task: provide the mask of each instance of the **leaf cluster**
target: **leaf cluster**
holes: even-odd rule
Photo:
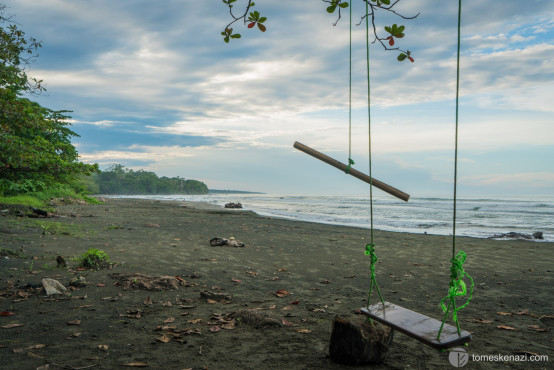
[[[359,24],[366,18],[370,19],[375,39],[373,42],[379,41],[385,50],[394,50],[401,51],[396,60],[401,61],[407,59],[414,63],[414,60],[409,50],[402,50],[398,47],[395,47],[396,39],[400,39],[404,37],[405,26],[394,24],[384,27],[385,32],[388,33],[388,37],[380,37],[378,33],[375,21],[376,11],[383,11],[391,13],[403,19],[415,19],[419,14],[412,17],[405,16],[397,12],[394,8],[401,0],[360,0],[366,3],[367,14],[363,15]],[[266,17],[261,17],[258,11],[249,12],[254,3],[248,0],[245,11],[241,16],[235,16],[233,12],[233,4],[237,0],[222,0],[222,2],[228,6],[233,21],[229,23],[221,34],[224,38],[224,40],[227,44],[231,39],[237,39],[242,36],[237,33],[233,33],[232,24],[242,19],[249,29],[253,28],[257,25],[260,31],[265,32],[266,28],[264,24]],[[337,18],[333,25],[336,25],[341,18],[341,10],[347,8],[351,5],[349,2],[341,0],[321,0],[329,5],[325,8],[328,14],[337,14]]]
[[[258,11],[251,12],[250,9],[256,5],[252,0],[249,0],[245,8],[245,12],[240,15],[235,15],[233,11],[233,4],[237,0],[222,0],[223,3],[227,5],[230,14],[233,20],[229,23],[221,33],[223,37],[224,42],[228,43],[232,39],[237,39],[241,38],[241,34],[237,33],[233,33],[233,28],[230,27],[236,22],[242,20],[248,29],[253,29],[257,24],[257,27],[261,32],[265,32],[267,29],[264,23],[268,18],[262,16]]]

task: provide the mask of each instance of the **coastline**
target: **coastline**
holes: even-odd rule
[[[290,220],[257,215],[252,211],[228,210],[206,203],[107,198],[101,205],[68,205],[56,207],[56,213],[62,217],[35,220],[44,223],[66,225],[70,234],[47,234],[32,220],[18,220],[9,216],[0,216],[3,227],[14,234],[0,233],[0,241],[5,249],[18,250],[36,258],[2,258],[0,265],[0,292],[13,292],[12,296],[1,294],[1,310],[12,310],[16,315],[0,318],[1,324],[20,323],[24,326],[0,330],[0,362],[31,369],[52,362],[74,367],[96,364],[95,368],[111,368],[134,362],[143,362],[154,368],[255,368],[330,369],[343,368],[327,358],[332,319],[337,314],[348,315],[363,307],[367,300],[369,258],[363,254],[370,237],[367,229]],[[472,354],[513,354],[522,350],[552,357],[553,326],[551,297],[554,292],[554,243],[456,237],[457,248],[469,254],[464,268],[475,280],[473,301],[459,313],[462,329],[472,332],[473,340],[467,349]],[[431,317],[443,317],[438,305],[448,289],[452,237],[376,230],[377,278],[385,299]],[[446,356],[398,333],[386,361],[375,369],[389,369],[422,366],[432,368],[450,366]],[[230,313],[245,308],[257,308],[289,322],[291,326],[257,329],[239,324],[232,330],[209,331],[214,327],[214,313]],[[179,276],[191,285],[163,291],[127,290],[114,284],[113,273]],[[72,292],[72,298],[53,300],[35,291],[23,299],[18,287],[38,283],[45,277],[56,279],[66,286],[77,275],[83,275],[89,284]],[[90,248],[105,250],[116,265],[111,270],[76,271],[73,259]],[[199,330],[163,343],[156,328],[172,317],[175,327]],[[209,240],[216,237],[233,237],[245,243],[245,248],[210,247]],[[206,290],[228,294],[232,299],[226,303],[209,303],[199,295]],[[28,351],[43,357],[39,358],[12,351],[40,343],[46,347]],[[546,368],[546,363],[509,363],[509,368]],[[497,369],[498,363],[474,362],[472,368]],[[55,268],[57,254],[68,260],[68,270]],[[129,312],[141,309],[141,318],[128,318]],[[282,298],[273,293],[281,289],[291,293]],[[73,320],[81,320],[77,328],[66,323]],[[107,351],[97,349],[101,343],[110,347]],[[154,303],[146,306],[147,297]]]

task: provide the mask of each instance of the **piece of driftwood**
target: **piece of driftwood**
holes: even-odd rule
[[[369,176],[352,168],[350,168],[346,165],[316,150],[296,141],[293,146],[295,148],[304,152],[305,153],[349,174],[386,192],[404,201],[408,201],[410,196],[410,195],[383,182]]]
[[[472,338],[470,333],[466,331],[462,331],[458,335],[457,328],[449,324],[445,324],[442,331],[440,339],[436,339],[441,325],[441,321],[429,317],[391,303],[385,301],[385,306],[381,303],[374,304],[366,308],[361,309],[362,314],[367,316],[424,343],[436,349],[446,349],[469,342]]]
[[[345,317],[337,315],[334,319],[333,323],[329,349],[330,358],[336,362],[349,365],[375,364],[383,362],[387,356],[388,350],[393,341],[393,330],[389,327],[382,325],[377,322],[372,323],[362,316],[357,316]]]

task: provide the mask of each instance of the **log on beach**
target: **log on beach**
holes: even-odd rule
[[[349,365],[377,364],[383,362],[393,341],[393,335],[394,331],[389,327],[380,324],[376,322],[370,323],[366,317],[349,317],[335,316],[333,323],[329,349],[330,358],[336,362]]]

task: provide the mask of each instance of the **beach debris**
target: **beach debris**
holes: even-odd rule
[[[393,341],[393,330],[389,327],[376,323],[369,323],[366,318],[353,316],[345,317],[336,315],[333,321],[332,331],[329,348],[330,358],[339,363],[350,365],[375,364],[383,362]]]
[[[23,348],[15,348],[11,351],[14,353],[18,353],[30,350],[37,349],[45,348],[47,346],[44,344],[35,344],[37,345],[33,345]]]
[[[67,292],[67,288],[60,283],[59,281],[49,278],[46,278],[42,279],[42,284],[46,293],[48,296],[56,294],[63,294]]]
[[[205,299],[210,303],[210,301],[219,302],[227,302],[231,301],[231,296],[227,294],[223,293],[218,293],[207,291],[202,291],[204,292],[200,292],[200,296]]]
[[[536,331],[537,332],[547,332],[550,330],[547,328],[542,328],[538,325],[528,325],[528,327],[532,330]]]
[[[81,324],[81,320],[73,320],[66,323],[69,325],[77,325],[77,326]]]
[[[2,311],[1,313],[0,311],[0,316],[10,316],[15,315],[15,313],[8,311]]]
[[[281,298],[286,296],[292,294],[292,293],[284,289],[280,289],[276,291],[275,290],[274,295]]]
[[[235,203],[232,202],[225,204],[224,208],[237,209],[241,209],[243,208],[241,203]]]
[[[120,314],[120,316],[132,318],[140,319],[143,311],[139,309],[136,309],[132,310],[126,310],[126,313],[128,314]]]
[[[49,217],[52,215],[48,212],[31,206],[29,208],[33,213],[33,215],[28,216],[30,217]]]
[[[490,324],[494,322],[491,320],[482,319],[478,318],[470,318],[465,321],[478,323],[485,324]]]
[[[5,329],[9,329],[13,328],[20,327],[24,326],[24,324],[15,323],[11,323],[6,325],[0,326],[0,327]]]
[[[132,289],[157,291],[177,289],[181,286],[192,286],[187,281],[181,278],[178,279],[173,276],[154,276],[137,273],[114,273],[110,275],[113,279],[117,280],[119,285],[123,286],[124,290]]]
[[[230,237],[229,239],[218,237],[210,239],[210,245],[213,246],[218,246],[239,247],[243,247],[245,246],[243,242],[237,240],[233,237]]]
[[[150,365],[144,362],[130,362],[132,363],[123,364],[120,366],[129,367],[147,367]]]
[[[245,272],[245,273],[250,275],[250,276],[254,278],[257,277],[258,273],[254,271],[250,270],[246,271]]]
[[[517,330],[517,329],[511,326],[505,325],[498,325],[497,327],[498,329],[507,330]]]
[[[65,261],[63,257],[61,256],[57,256],[56,260],[57,262],[57,268],[66,268],[67,266]]]
[[[253,309],[244,309],[236,312],[231,315],[239,324],[245,324],[259,329],[269,327],[281,327],[286,325],[279,317],[274,314],[270,312],[257,310]]]

